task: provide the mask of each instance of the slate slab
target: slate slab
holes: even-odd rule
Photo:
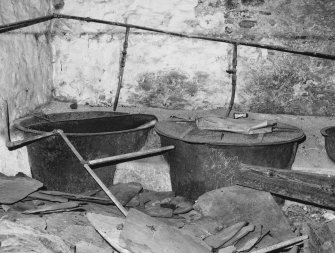
[[[143,188],[141,184],[134,182],[130,182],[132,183],[121,183],[110,186],[109,189],[113,194],[120,202],[123,206],[127,204],[132,198],[140,192]],[[95,195],[98,197],[104,198],[108,198],[108,197],[102,190]]]
[[[18,252],[22,253],[35,252],[52,253],[56,252],[69,253],[74,252],[70,248],[60,237],[53,235],[47,233],[33,228],[29,226],[27,226],[3,219],[0,222],[0,235],[1,239],[0,252],[4,253],[8,252]]]
[[[43,186],[43,184],[39,181],[29,177],[25,177],[11,176],[0,175],[0,203],[3,204],[12,204],[19,201],[23,199],[30,194]]]
[[[225,187],[208,192],[199,197],[194,206],[194,209],[200,212],[205,216],[216,217],[220,217],[228,223],[227,226],[240,221],[247,221],[255,225],[262,225],[263,232],[264,231],[270,230],[272,236],[271,241],[268,242],[264,239],[268,239],[271,237],[266,237],[261,241],[268,245],[291,239],[295,237],[287,220],[279,206],[276,203],[270,193],[256,190],[240,186],[231,186],[229,187]]]
[[[134,253],[145,253],[150,252],[155,253],[159,253],[163,252],[168,253],[182,253],[186,252],[201,253],[209,253],[210,251],[205,247],[198,243],[191,237],[182,233],[177,229],[147,215],[135,209],[130,209],[120,236],[120,246]]]

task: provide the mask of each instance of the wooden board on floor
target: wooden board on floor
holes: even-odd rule
[[[236,184],[259,190],[267,191],[271,193],[292,199],[305,202],[316,205],[322,206],[328,208],[335,209],[335,177],[331,177],[326,175],[321,175],[310,173],[287,170],[283,170],[271,168],[256,166],[243,165],[241,169],[236,174]]]

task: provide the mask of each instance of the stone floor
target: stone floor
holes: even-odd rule
[[[324,144],[324,139],[320,132],[323,127],[335,125],[335,118],[329,117],[300,116],[292,115],[273,115],[267,114],[249,113],[249,118],[262,119],[275,119],[281,122],[297,126],[303,130],[306,135],[306,140],[299,145],[295,160],[292,169],[295,170],[331,175],[335,175],[335,164],[327,156]],[[224,115],[225,111],[220,109],[209,111],[197,111],[175,110],[168,110],[157,108],[135,107],[119,107],[116,111],[132,113],[143,113],[154,114],[160,120],[166,119],[173,115],[181,117],[193,117],[211,114]],[[40,109],[45,113],[71,111],[68,103],[57,102],[55,101]],[[79,105],[77,110],[111,110],[111,108],[99,107],[92,107],[83,105]],[[159,160],[160,165],[164,163],[164,161]],[[164,171],[168,172],[166,165]],[[148,162],[152,162],[149,158]]]

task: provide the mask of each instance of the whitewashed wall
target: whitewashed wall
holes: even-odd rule
[[[6,33],[0,34],[0,99],[4,99],[8,101],[11,121],[26,114],[37,107],[49,101],[52,95],[52,78],[51,49],[48,36],[49,26],[48,22],[43,24]],[[48,0],[0,0],[0,24],[5,24],[46,15],[50,10],[50,5]],[[0,172],[9,175],[14,175],[20,171],[29,175],[30,171],[26,149],[10,152],[5,148],[4,133],[4,121],[3,115],[4,111],[1,107],[0,112],[0,129],[1,133],[0,142]],[[14,134],[12,138],[21,138]]]
[[[334,54],[335,36],[335,2],[331,1],[298,0],[294,1],[278,0],[126,0],[60,0],[61,4],[60,13],[134,24],[172,31],[206,36],[237,39],[291,47],[302,50],[308,50]],[[210,109],[227,106],[231,91],[231,77],[226,72],[231,62],[232,48],[229,44],[179,38],[131,29],[128,54],[124,77],[124,86],[121,92],[120,104],[126,106],[142,106],[161,107],[171,109]],[[334,62],[289,54],[241,46],[238,53],[238,69],[237,92],[235,109],[258,112],[273,113],[285,113],[307,115],[325,115],[330,116],[335,114],[335,104],[329,91],[334,92],[333,84],[335,79]],[[120,58],[125,28],[75,21],[62,20],[55,22],[53,29],[53,50],[55,97],[62,100],[77,100],[81,103],[110,106],[115,96]]]
[[[230,61],[229,52],[231,46],[226,44],[197,40],[179,38],[132,29],[130,33],[127,60],[124,75],[124,86],[121,92],[120,105],[139,105],[159,107],[191,109],[207,107],[214,108],[226,105],[229,97],[230,77],[225,71]],[[55,36],[53,42],[55,97],[66,99],[71,98],[83,103],[87,102],[94,105],[112,105],[117,85],[120,58],[124,38],[125,28],[74,21],[62,20],[56,22],[54,28]],[[216,22],[208,24],[205,18],[197,18],[195,12],[196,0],[173,0],[169,1],[155,0],[137,1],[133,0],[121,1],[86,1],[66,1],[61,13],[70,15],[87,16],[106,20],[122,22],[185,33],[206,33]],[[195,27],[193,23],[201,23]]]

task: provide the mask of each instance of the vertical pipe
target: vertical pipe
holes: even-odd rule
[[[2,108],[4,113],[5,125],[5,130],[4,128],[5,132],[6,144],[7,145],[11,142],[10,131],[9,113],[8,103],[5,99],[2,103]]]
[[[235,43],[233,45],[233,54],[232,65],[232,69],[227,72],[231,74],[232,74],[232,86],[231,97],[230,101],[229,106],[226,113],[226,117],[229,117],[229,115],[232,109],[234,104],[236,88],[237,76],[237,49],[238,45],[239,44]]]
[[[126,59],[128,44],[128,40],[130,28],[128,27],[126,27],[126,31],[125,36],[123,47],[122,55],[120,63],[120,66],[118,80],[118,85],[113,106],[113,111],[115,111],[117,107],[118,102],[121,88],[122,88],[123,76]]]

